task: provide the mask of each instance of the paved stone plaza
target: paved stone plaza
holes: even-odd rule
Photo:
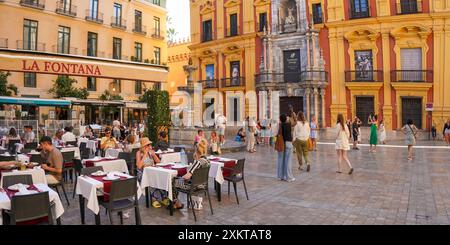
[[[198,221],[195,223],[191,210],[176,211],[172,218],[165,208],[157,209],[145,207],[145,199],[141,198],[141,213],[143,224],[156,225],[167,224],[172,225],[185,224],[222,224],[226,225],[243,224],[377,224],[450,224],[449,211],[450,213],[450,164],[448,160],[449,149],[417,149],[415,161],[406,162],[406,149],[394,147],[381,147],[376,154],[368,154],[368,147],[362,147],[361,151],[352,151],[349,155],[356,172],[351,176],[336,173],[336,156],[333,145],[319,145],[319,151],[310,154],[313,160],[312,171],[308,173],[295,170],[296,181],[291,183],[278,181],[275,176],[276,162],[275,150],[267,146],[260,146],[256,154],[240,153],[229,153],[225,157],[238,158],[243,157],[247,159],[245,172],[250,200],[246,200],[242,184],[238,184],[238,192],[241,205],[237,205],[233,192],[228,198],[226,183],[222,188],[222,202],[218,203],[211,184],[214,215],[210,215],[208,203],[204,201],[204,210],[198,212]],[[62,217],[63,224],[80,224],[78,199],[70,198],[71,204]],[[94,215],[87,209],[86,224],[94,224]],[[110,224],[102,208],[102,224]],[[134,215],[131,211],[131,219],[125,220],[126,224],[134,224]],[[116,217],[115,224],[119,223],[118,215]],[[295,168],[297,159],[293,159]],[[180,195],[185,203],[185,196]]]

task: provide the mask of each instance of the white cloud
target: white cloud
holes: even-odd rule
[[[189,4],[189,0],[167,0],[167,4],[168,14],[171,17],[172,21],[172,27],[175,28],[176,32],[178,32],[178,34],[176,38],[186,38],[190,37],[190,17]]]

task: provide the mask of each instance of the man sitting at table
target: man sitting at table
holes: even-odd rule
[[[57,184],[61,181],[62,177],[63,157],[61,153],[57,148],[53,146],[51,137],[45,136],[41,138],[40,143],[41,149],[42,147],[41,155],[44,160],[45,164],[41,164],[41,168],[50,173],[46,175],[48,184]]]
[[[65,127],[64,129],[65,133],[62,136],[62,141],[66,143],[67,142],[72,142],[76,141],[76,137],[72,132],[73,128],[71,127]]]
[[[154,146],[155,151],[159,151],[159,150],[163,151],[167,151],[168,147],[169,149],[169,144],[166,138],[167,137],[166,132],[163,131],[159,133],[158,137],[158,141]]]
[[[114,149],[118,147],[118,143],[117,139],[112,136],[110,128],[106,128],[105,131],[105,136],[101,138],[100,148],[104,151],[111,148]]]
[[[24,132],[26,133],[24,133],[22,142],[25,144],[27,143],[31,143],[34,142],[35,138],[35,135],[33,131],[33,127],[31,126],[24,126]]]

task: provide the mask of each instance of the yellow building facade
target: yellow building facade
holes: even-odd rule
[[[412,1],[396,0],[340,0],[334,1],[308,0],[309,18],[314,20],[315,28],[320,30],[320,43],[323,50],[330,82],[327,92],[327,126],[333,126],[336,122],[337,114],[342,113],[348,118],[359,117],[366,125],[368,116],[372,113],[379,115],[388,130],[401,128],[408,119],[412,119],[417,126],[423,129],[430,129],[432,125],[436,125],[439,132],[450,115],[450,97],[446,96],[450,88],[450,70],[445,68],[450,61],[450,29],[448,28],[450,19],[450,2],[442,0],[416,0]]]
[[[57,76],[65,75],[77,80],[77,87],[87,88],[89,92],[89,100],[95,100],[106,91],[122,96],[125,101],[136,101],[144,90],[166,83],[168,70],[167,63],[166,16],[165,1],[145,0],[46,0],[5,0],[0,2],[0,70],[12,72],[8,82],[17,86],[19,90],[19,97],[27,97],[48,99],[54,96],[48,92]],[[84,119],[89,122],[98,119],[100,111],[94,102],[92,107],[81,109],[72,115],[78,119]],[[132,103],[123,103],[124,108],[129,108],[128,112],[122,111],[124,120],[143,120],[142,106],[133,107]],[[41,108],[35,119],[42,120],[42,114],[48,114],[56,108]]]
[[[190,2],[191,30],[191,37],[192,43],[189,47],[191,51],[193,65],[198,68],[194,73],[194,82],[203,82],[203,109],[214,105],[214,114],[222,114],[226,116],[229,122],[242,122],[246,116],[257,117],[257,109],[256,94],[252,96],[248,94],[255,91],[255,74],[258,74],[261,63],[261,37],[270,20],[271,1],[265,0],[253,0],[249,1],[239,0],[198,0]],[[198,115],[194,117],[200,119]]]
[[[180,40],[173,42],[169,42],[167,51],[168,55],[168,63],[169,71],[167,83],[166,87],[170,95],[171,95],[176,91],[178,87],[182,87],[187,85],[187,75],[183,68],[184,66],[188,64],[191,53],[189,47],[191,43],[189,39]]]

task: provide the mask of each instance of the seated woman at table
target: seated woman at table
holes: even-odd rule
[[[118,143],[117,139],[112,136],[112,133],[110,128],[106,128],[105,131],[105,137],[102,137],[101,140],[100,147],[103,151],[107,151],[105,150],[112,148],[114,149],[118,147]]]
[[[62,130],[58,130],[55,134],[52,140],[52,142],[53,146],[57,147],[62,146],[62,136],[64,132]]]
[[[125,140],[125,144],[126,144],[124,148],[124,152],[128,152],[128,153],[133,151],[133,149],[140,148],[140,144],[136,142],[135,137],[134,135],[128,135],[126,139]]]
[[[41,155],[44,160],[44,164],[40,165],[42,169],[49,173],[46,176],[48,184],[58,184],[62,179],[63,156],[60,151],[53,146],[51,137],[45,136],[40,139],[40,145],[42,148]]]
[[[8,135],[7,135],[5,143],[8,144],[10,140],[21,140],[19,135],[18,135],[16,130],[15,128],[11,128],[9,131]]]
[[[155,164],[160,163],[160,160],[153,150],[152,147],[152,142],[147,138],[142,138],[140,141],[141,146],[140,150],[136,154],[136,158],[137,172],[138,180],[141,181],[144,168],[151,166],[155,166]],[[151,190],[152,206],[155,208],[159,208],[162,206],[158,200],[162,200],[162,203],[167,206],[170,202],[167,197],[167,193],[163,191],[156,189]],[[156,195],[159,194],[159,197]]]
[[[82,136],[83,137],[89,138],[89,139],[93,138],[94,134],[93,136],[92,128],[89,126],[88,125],[85,129],[85,131]]]
[[[204,138],[198,144],[195,151],[194,156],[194,163],[188,167],[187,173],[183,176],[175,179],[174,186],[174,208],[181,209],[185,206],[177,199],[178,193],[175,188],[189,189],[191,183],[190,181],[194,172],[198,169],[210,166],[210,161],[206,158],[208,143]]]

